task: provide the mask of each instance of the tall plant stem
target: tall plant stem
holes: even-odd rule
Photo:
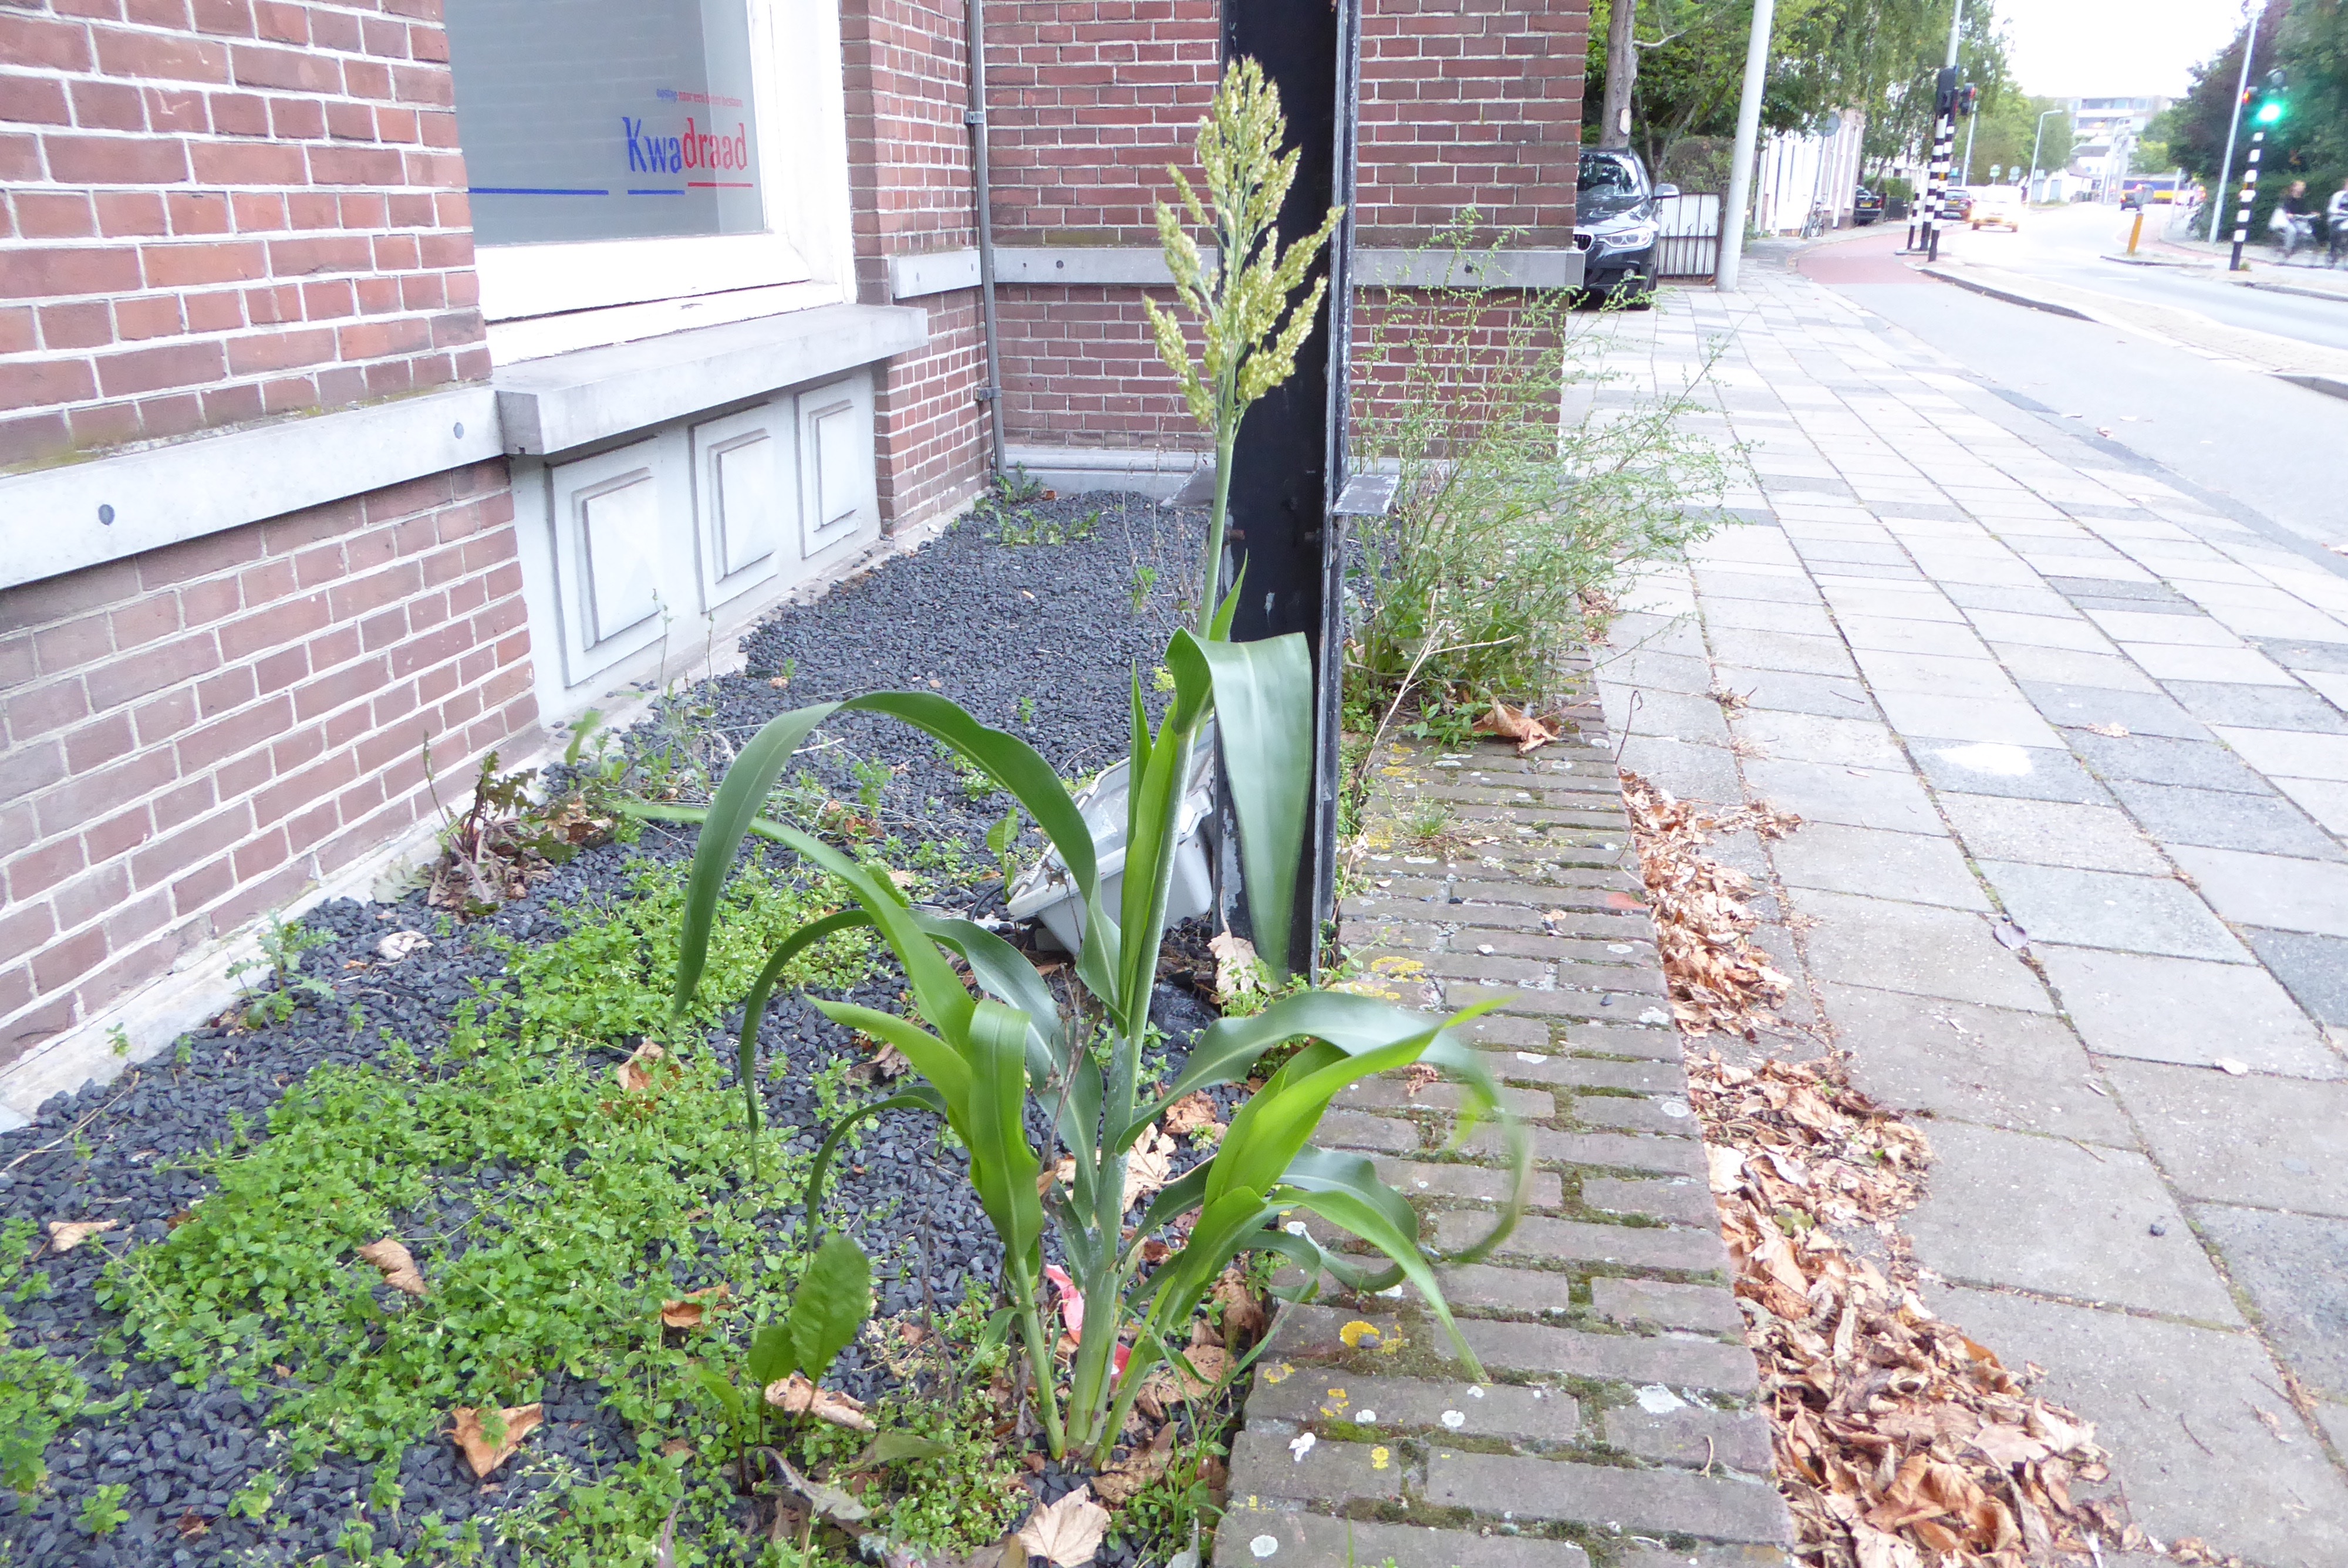
[[[1231,464],[1238,424],[1237,418],[1225,412],[1229,400],[1219,397],[1216,479],[1207,541],[1200,579],[1202,590],[1196,634],[1203,641],[1209,636],[1218,604],[1221,578],[1222,558],[1226,540]]]
[[[1056,1459],[1064,1455],[1066,1444],[1051,1372],[1055,1362],[1045,1332],[1033,1281],[1024,1277],[1024,1270],[1014,1275],[1013,1285],[1022,1337],[1025,1342],[1031,1371],[1035,1376],[1037,1409],[1044,1425],[1049,1450]]]

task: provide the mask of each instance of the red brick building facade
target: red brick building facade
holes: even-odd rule
[[[989,470],[965,7],[950,0],[0,0],[0,1067],[103,1022],[147,981],[197,972],[260,914],[348,878],[427,819],[424,747],[445,782],[492,747],[516,756],[590,702],[692,661],[789,589],[834,575],[891,535],[953,515]],[[1182,161],[1218,71],[1218,7],[1207,0],[988,0],[986,31],[1003,409],[1014,457],[1080,483],[1158,483],[1189,470],[1198,441],[1141,328],[1166,163]],[[1586,8],[1583,0],[1365,0],[1357,228],[1365,279],[1406,280],[1397,254],[1470,205],[1518,235],[1530,278],[1569,263]]]

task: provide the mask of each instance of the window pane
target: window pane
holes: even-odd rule
[[[460,139],[467,164],[474,229],[479,244],[505,244],[762,232],[764,229],[745,0],[449,0],[447,10]]]

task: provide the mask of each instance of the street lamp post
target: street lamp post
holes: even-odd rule
[[[2035,182],[2038,171],[2039,154],[2043,144],[2044,120],[2050,116],[2065,111],[2059,107],[2043,112],[2038,118],[2030,171],[2027,200],[2034,201],[2039,200]]]
[[[1937,261],[1940,221],[1954,151],[1958,86],[1958,67],[1964,0],[1955,0],[1945,66],[1936,81],[1934,138],[1922,219],[1921,245],[1911,231],[1910,250],[1923,250],[1931,260]]]
[[[1720,215],[1721,237],[1715,276],[1717,291],[1735,292],[1745,231],[1774,14],[1774,0],[1756,0],[1742,87],[1728,192]]]

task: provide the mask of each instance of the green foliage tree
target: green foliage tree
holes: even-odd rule
[[[1780,0],[1775,10],[1762,119],[1765,130],[1801,128],[1829,110],[1856,111],[1867,117],[1867,156],[1879,160],[1913,149],[1929,134],[1932,76],[1944,57],[1952,0]],[[1681,141],[1695,137],[1733,137],[1753,0],[1643,0],[1632,140],[1653,169],[1664,168]],[[1992,108],[2010,92],[2003,46],[1990,0],[1972,0],[1967,6],[1961,56],[1968,80],[1983,87],[1984,108]],[[1611,0],[1592,0],[1584,112],[1592,133],[1607,68],[1604,46]]]
[[[2017,183],[2028,173],[2034,145],[2040,170],[2060,169],[2067,164],[2075,140],[2073,122],[2068,113],[2049,114],[2045,118],[2043,139],[2039,135],[2040,113],[2056,108],[2062,100],[2008,93],[1980,113],[1972,136],[1972,177],[1974,183],[1986,183],[1991,168],[2001,168],[2003,183]]]
[[[2269,0],[2260,16],[2250,73],[2254,90],[2272,70],[2281,69],[2288,81],[2288,113],[2266,134],[2258,207],[2250,220],[2253,237],[2264,237],[2268,215],[2291,180],[2304,179],[2317,205],[2348,176],[2348,0]],[[2166,140],[2171,159],[2205,182],[2215,180],[2239,104],[2236,94],[2249,28],[2247,22],[2224,48],[2195,71],[2193,88],[2153,126],[2150,135]],[[2230,177],[2240,181],[2250,128],[2243,125]]]

